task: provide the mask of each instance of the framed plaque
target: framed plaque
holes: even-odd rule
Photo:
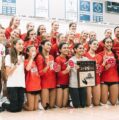
[[[94,61],[78,61],[77,64],[79,65],[79,69],[77,71],[78,83],[79,87],[83,87],[94,86],[96,85],[96,62]]]

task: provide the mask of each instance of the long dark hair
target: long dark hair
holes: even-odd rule
[[[67,44],[68,45],[66,42],[61,42],[58,47],[60,55],[61,55],[60,49],[61,50],[63,46],[63,45]],[[67,56],[65,57],[68,62],[69,57]]]
[[[17,51],[15,47],[16,43],[21,39],[16,39],[18,40],[15,40],[11,43],[13,44],[11,50],[10,51],[11,63],[13,63],[15,65],[18,61],[18,56],[16,55],[18,55]],[[23,52],[19,53],[22,54],[23,54]]]
[[[43,52],[43,50],[42,46],[46,44],[44,43],[51,42],[48,40],[43,40],[39,46],[39,52],[42,56],[44,60],[44,64],[46,65],[46,64],[45,55],[44,57],[42,50]]]
[[[118,57],[115,50],[112,48],[111,49],[112,53],[113,53],[116,60],[116,63],[118,63]],[[114,40],[110,37],[106,38],[104,38],[103,41],[104,45],[107,39],[111,39],[113,44],[114,42]]]
[[[61,42],[58,46],[59,50],[60,50],[62,49],[63,45],[68,44],[65,42]],[[60,51],[59,52],[62,53]]]
[[[24,41],[28,41],[30,38],[29,39],[30,33],[30,32],[34,30],[35,29],[31,29],[29,30],[28,30],[25,38]]]
[[[43,24],[41,25],[39,25],[37,31],[37,36],[41,35],[41,33],[39,31],[41,27],[41,26],[45,26]]]
[[[75,48],[76,49],[81,45],[83,45],[81,43],[77,43],[75,45],[74,43],[74,48],[73,48],[75,52]]]
[[[29,57],[28,52],[31,50],[29,49],[35,46],[31,45],[26,48],[25,59],[29,59],[27,58]]]

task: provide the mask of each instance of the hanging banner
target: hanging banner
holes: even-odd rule
[[[15,15],[16,13],[16,0],[2,0],[2,14],[7,15]]]
[[[49,9],[49,0],[35,0],[35,16],[38,17],[44,17],[48,18],[49,16],[49,11],[48,13]]]
[[[80,19],[78,20],[85,21],[90,21],[90,1],[80,0],[80,13],[79,11],[80,15],[79,14]]]
[[[93,22],[102,22],[103,20],[103,3],[93,2]]]
[[[77,21],[77,14],[78,10],[77,6],[78,2],[77,0],[66,0],[65,3],[65,11],[66,19],[71,20]]]

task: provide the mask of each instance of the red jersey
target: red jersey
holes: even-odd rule
[[[8,27],[7,29],[6,27],[5,34],[6,38],[9,39],[10,37],[10,33],[12,32],[12,28]]]
[[[26,72],[25,76],[26,80],[25,79],[26,85],[26,91],[36,91],[41,90],[41,83],[40,76],[39,76],[37,67],[35,62],[33,61],[31,69],[28,71],[26,69],[27,63],[28,65],[29,60],[25,60],[24,64],[25,66],[25,72],[26,70],[25,74]]]
[[[100,41],[99,44],[98,48],[96,52],[96,53],[100,53],[100,52],[104,51],[104,45],[103,41]]]
[[[51,37],[51,41],[52,45],[55,44],[56,44],[56,37],[58,34],[58,32],[53,32],[55,33],[52,33]]]
[[[51,49],[50,53],[55,59],[60,53],[59,52],[58,45],[56,44],[54,44]]]
[[[40,44],[42,40],[42,37],[39,35],[37,36],[38,44]]]
[[[100,84],[100,77],[102,70],[103,72],[104,67],[102,65],[102,56],[98,55],[95,55],[93,58],[88,52],[84,55],[90,60],[96,61],[96,84]]]
[[[34,41],[29,40],[25,41],[24,42],[24,51],[26,51],[26,48],[29,46],[33,45],[37,48],[35,49],[38,49],[38,42],[36,38]]]
[[[53,69],[52,71],[50,68],[46,71],[48,72],[44,72],[43,70],[46,66],[46,63],[50,61],[54,61],[54,60],[53,56],[49,55],[49,58],[47,58],[44,60],[43,56],[39,54],[36,59],[36,63],[38,68],[38,71],[41,77],[41,85],[42,89],[49,88],[56,88],[56,75]]]
[[[68,85],[69,83],[69,73],[65,74],[63,74],[63,72],[67,67],[67,63],[66,65],[67,59],[66,58],[59,56],[58,56],[55,61],[57,62],[55,63],[58,63],[61,67],[61,71],[57,73],[57,85]]]
[[[113,53],[109,54],[108,54],[104,51],[99,54],[103,57],[106,56],[107,58],[105,67],[103,73],[102,71],[101,80],[103,82],[118,82],[119,80],[118,76],[117,67],[116,60]],[[110,67],[106,68],[107,64],[109,66]]]
[[[75,36],[75,38],[80,38],[80,34],[78,33],[76,33]]]
[[[28,33],[25,33],[21,34],[20,38],[23,40],[25,40],[25,38],[27,34]]]
[[[119,43],[117,39],[116,38],[114,39],[113,50],[115,50],[118,57],[118,61],[119,59]]]

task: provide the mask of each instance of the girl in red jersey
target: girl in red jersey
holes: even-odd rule
[[[98,47],[98,41],[96,40],[90,40],[89,43],[89,51],[84,55],[90,60],[96,61],[96,69],[97,67],[96,72],[96,86],[92,87],[87,87],[87,106],[90,106],[92,102],[94,106],[96,106],[100,104],[101,91],[100,84],[100,78],[101,72],[103,68],[102,63],[102,57],[100,55],[96,55],[96,51]]]
[[[40,76],[39,76],[36,64],[34,60],[34,59],[36,56],[36,48],[33,46],[29,46],[28,48],[27,46],[26,53],[26,59],[24,63],[25,64],[26,78],[25,83],[26,81],[26,90],[27,102],[24,106],[25,109],[29,111],[36,110],[38,109],[39,93],[40,95],[41,85]]]
[[[32,28],[33,30],[35,26],[34,25],[32,22],[28,22],[30,23],[27,23],[26,28],[27,31],[31,30]],[[27,34],[28,33],[25,33],[21,34],[21,39],[24,40]]]
[[[108,97],[112,105],[115,105],[117,101],[118,97],[118,81],[119,81],[117,69],[117,65],[116,61],[117,57],[115,53],[112,49],[113,45],[113,41],[111,37],[107,38],[106,37],[103,41],[104,45],[104,51],[101,53],[99,54],[102,55],[103,59],[106,59],[106,62],[104,72],[103,70],[101,77],[102,85],[101,89],[102,88],[101,98],[101,102],[104,104],[106,104],[108,100]]]
[[[24,40],[24,49],[26,50],[27,47],[31,45],[34,45],[36,48],[37,50],[38,46],[38,41],[36,37],[36,33],[35,33],[34,29],[32,29],[28,31],[25,39]]]
[[[64,34],[60,33],[57,35],[56,42],[53,46],[52,44],[52,47],[50,53],[53,57],[54,56],[55,59],[59,54],[59,52],[58,45],[62,42],[66,42],[66,40]]]
[[[60,70],[57,74],[57,94],[56,101],[56,105],[61,108],[62,107],[66,107],[68,102],[69,91],[68,87],[69,83],[69,72],[70,70],[66,63],[67,63],[68,59],[67,58],[69,49],[68,51],[68,44],[64,42],[63,42],[59,44],[59,50],[61,54],[56,58],[56,63],[58,63],[61,67],[61,72]]]
[[[55,72],[52,68],[52,64],[54,61],[54,59],[52,55],[49,55],[49,53],[51,49],[51,42],[48,40],[44,40],[41,42],[41,46],[39,46],[39,53],[36,59],[36,63],[38,68],[39,73],[41,77],[41,89],[42,87],[41,94],[41,101],[44,108],[44,109],[48,109],[49,107],[52,108],[55,106],[56,92],[56,76]]]
[[[69,48],[69,55],[68,56],[69,58],[73,56],[74,54],[74,48],[73,50],[74,46],[74,40],[75,36],[74,32],[68,32],[66,36],[66,39],[68,40],[66,40],[68,44]]]
[[[59,27],[59,23],[57,21],[53,21],[51,24],[51,43],[54,44],[56,43],[56,37],[59,32],[58,33]]]
[[[5,35],[8,40],[10,37],[10,33],[15,29],[19,27],[20,23],[20,21],[19,17],[13,16],[15,17],[12,17],[10,21],[9,26],[10,27],[6,28]]]
[[[75,34],[75,38],[79,39],[80,38],[80,34],[78,33],[77,32],[77,26],[76,22],[72,22],[70,23],[69,24],[69,31],[74,33]]]
[[[37,34],[38,44],[40,44],[43,39],[43,34],[47,33],[46,32],[46,27],[43,25],[39,25],[39,26],[37,30]]]

